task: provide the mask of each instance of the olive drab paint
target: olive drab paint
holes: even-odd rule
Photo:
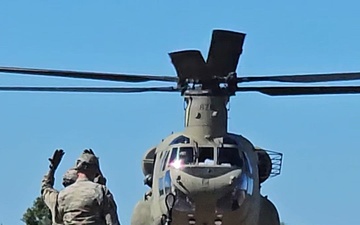
[[[264,163],[259,168],[258,154],[260,150],[254,146],[251,142],[242,136],[228,132],[227,105],[229,96],[205,90],[191,91],[184,91],[184,97],[186,101],[184,131],[173,133],[156,146],[149,149],[144,155],[142,169],[145,176],[145,182],[150,188],[143,199],[138,202],[133,211],[131,225],[161,225],[169,211],[166,206],[165,201],[166,196],[171,193],[175,195],[177,199],[171,213],[171,225],[195,224],[266,225],[270,223],[276,225],[280,224],[278,213],[275,207],[269,207],[272,203],[260,194],[260,185],[259,174],[265,174],[257,169],[271,171],[271,160]],[[189,154],[188,158],[183,157],[183,163],[176,164],[176,160],[181,158],[182,150],[186,150],[183,155]],[[260,154],[267,154],[263,149]],[[260,181],[265,181],[268,177]]]

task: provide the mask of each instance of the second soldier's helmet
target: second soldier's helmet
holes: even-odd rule
[[[77,177],[77,170],[73,169],[75,168],[70,168],[70,169],[66,171],[63,177],[63,179],[62,183],[64,187],[66,187],[72,184],[76,181]]]

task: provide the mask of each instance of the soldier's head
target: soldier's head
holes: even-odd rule
[[[86,176],[88,179],[93,180],[98,173],[99,169],[99,163],[98,158],[94,155],[92,151],[85,150],[81,155],[77,161],[76,163],[75,170],[76,170],[78,174],[82,174]]]
[[[72,184],[76,181],[77,177],[77,170],[73,168],[70,168],[70,169],[66,171],[63,177],[63,179],[62,183],[64,187],[66,187]]]

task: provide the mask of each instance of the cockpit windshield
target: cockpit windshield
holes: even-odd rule
[[[199,147],[198,150],[198,161],[199,165],[214,165],[214,148],[212,147]]]
[[[182,147],[176,147],[172,148],[170,155],[169,165],[177,167],[181,167],[181,165],[192,165],[196,164],[201,165],[214,165],[216,164],[222,166],[237,167],[242,168],[244,164],[243,158],[239,152],[238,148],[234,147],[223,147],[219,148],[207,147],[198,147],[196,152],[195,148],[190,146],[186,146]]]
[[[230,166],[236,166],[241,168],[243,165],[243,161],[241,157],[240,158],[239,150],[236,148],[225,147],[223,148],[218,148],[218,160],[217,160],[219,165]]]
[[[178,159],[182,161],[185,164],[192,164],[194,161],[194,152],[192,147],[181,147],[179,151],[179,154]]]
[[[194,151],[193,147],[181,147],[179,148],[173,148],[171,154],[169,162],[169,164],[175,167],[176,168],[180,167],[181,165],[192,164],[194,163]]]

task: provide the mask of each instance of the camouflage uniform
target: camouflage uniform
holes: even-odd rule
[[[52,222],[53,224],[57,224],[55,221],[56,210],[57,204],[57,200],[59,192],[59,191],[54,188],[54,183],[55,177],[54,179],[54,174],[51,170],[43,177],[42,181],[41,190],[41,194],[42,198],[46,205],[49,209],[51,213],[52,218]],[[76,170],[72,169],[70,169],[64,174],[63,179],[63,186],[67,186],[75,182],[77,178]]]
[[[60,192],[58,198],[58,205],[57,209],[59,218],[63,219],[57,222],[63,222],[63,224],[78,224],[115,225],[119,225],[119,223],[115,205],[111,194],[105,186],[93,182],[86,178],[78,178],[77,181]]]
[[[112,195],[106,186],[92,182],[90,178],[81,177],[77,179],[75,183],[67,187],[59,192],[57,201],[56,214],[55,218],[57,223],[61,223],[66,225],[73,224],[78,224],[85,225],[83,224],[102,225],[120,225],[116,209],[116,205]],[[95,175],[99,173],[99,167],[97,159],[93,154],[83,154],[77,162],[77,170],[87,172],[95,176]]]

